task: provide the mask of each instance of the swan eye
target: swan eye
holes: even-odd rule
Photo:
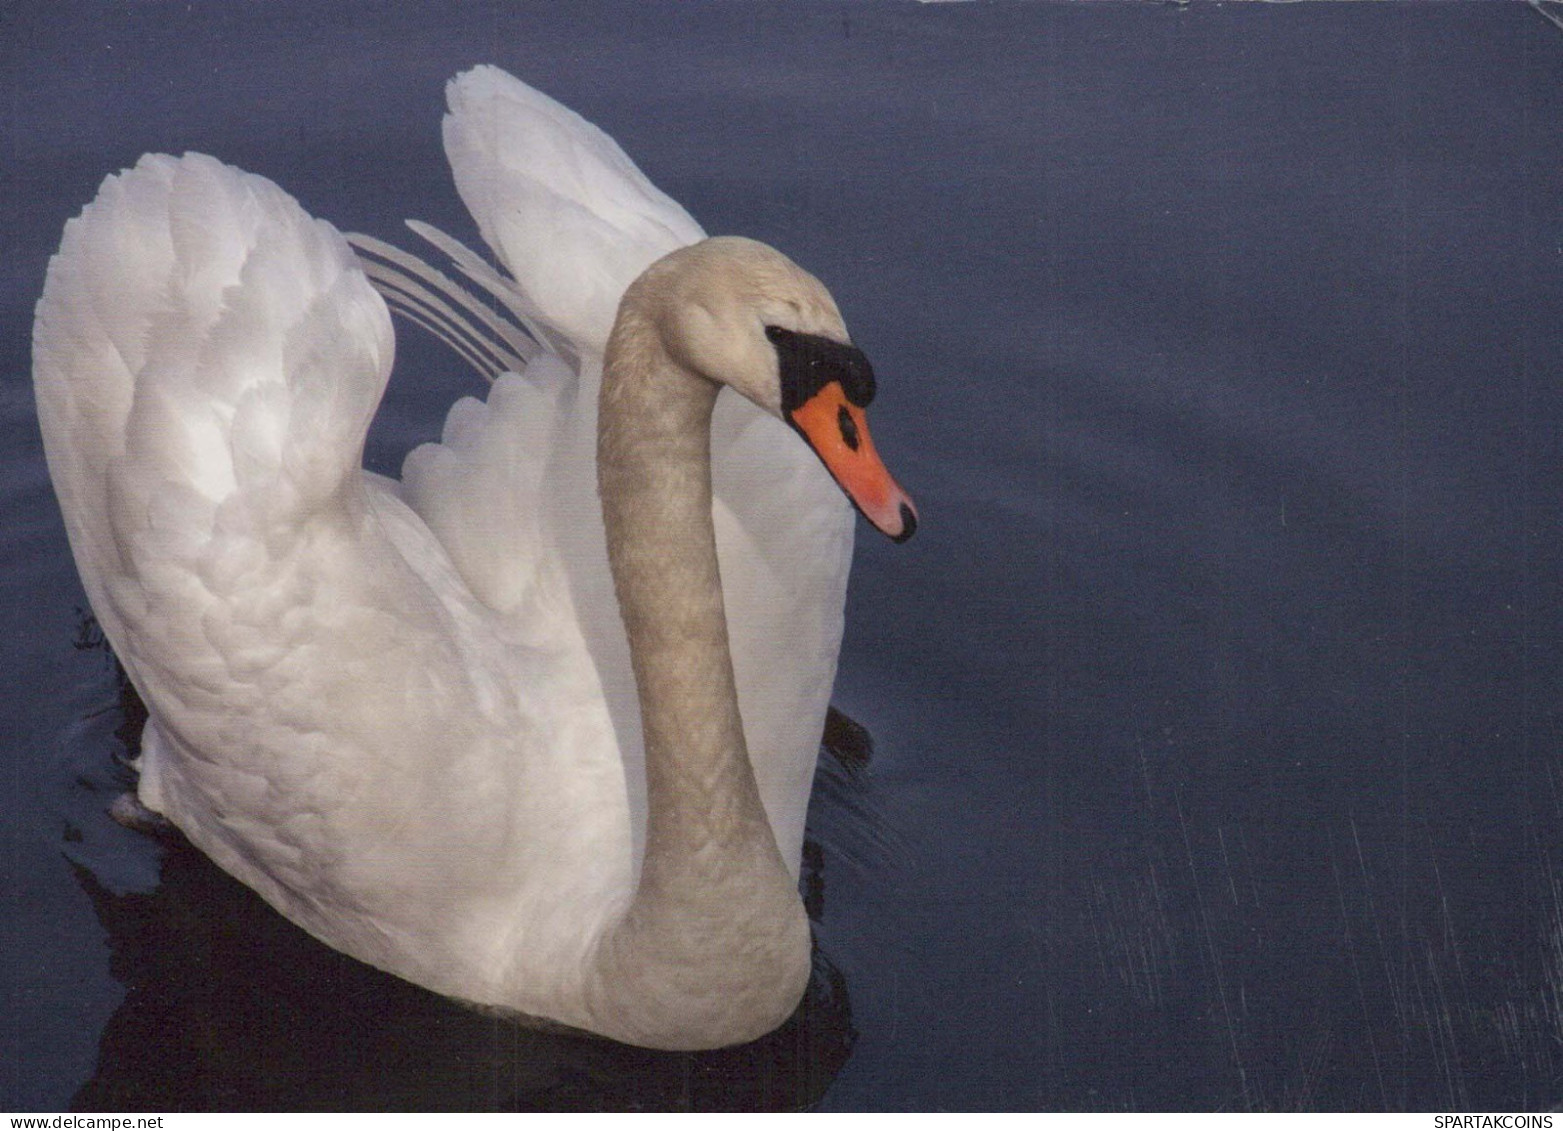
[[[839,383],[850,403],[861,408],[869,405],[875,393],[875,380],[872,367],[865,355],[855,347],[822,336],[797,332],[769,324],[765,329],[766,336],[774,345],[778,358],[783,409],[789,412],[804,404],[823,388],[833,382]]]

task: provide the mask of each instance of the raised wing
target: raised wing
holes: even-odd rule
[[[82,215],[68,224],[37,309],[34,333],[34,379],[45,449],[76,557],[95,609],[117,647],[126,643],[117,623],[156,586],[221,587],[222,575],[244,565],[225,549],[248,539],[276,551],[359,471],[364,437],[389,375],[394,347],[389,317],[339,232],[309,216],[277,185],[193,153],[182,158],[149,154],[128,172],[109,177]]]
[[[601,838],[622,842],[621,795],[591,789],[593,766],[618,771],[607,744],[557,740],[556,727],[594,725],[555,653],[495,630],[495,616],[472,597],[434,537],[391,487],[359,469],[363,438],[392,364],[390,317],[342,236],[267,181],[197,155],[149,158],[105,183],[97,199],[70,226],[50,269],[35,328],[35,384],[47,454],[80,570],[101,623],[152,712],[137,793],[221,865],[331,945],[440,989],[492,958],[461,946],[467,932],[492,933],[505,908],[547,898],[557,877],[503,851],[520,827],[576,888],[612,883]],[[551,750],[588,747],[573,795],[548,788]],[[515,687],[542,688],[523,702]]]
[[[511,273],[536,318],[578,353],[601,354],[624,289],[651,263],[672,250],[703,238],[704,232],[682,207],[655,187],[607,134],[559,103],[492,66],[479,66],[452,79],[447,91],[449,112],[444,121],[444,142],[459,193],[487,241]]]

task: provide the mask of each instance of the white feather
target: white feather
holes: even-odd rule
[[[611,138],[570,110],[493,66],[479,66],[451,80],[447,93],[450,110],[444,121],[444,139],[459,193],[483,233],[546,327],[577,347],[600,355],[625,287],[657,258],[705,235],[682,208],[650,183]]]

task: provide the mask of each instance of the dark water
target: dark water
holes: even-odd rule
[[[5,226],[0,363],[6,670],[0,779],[0,1108],[818,1106],[829,1108],[1527,1108],[1563,1101],[1563,161],[1563,34],[1522,3],[1225,5],[472,4],[434,17],[415,5],[6,5],[0,15]],[[526,1032],[467,1013],[316,947],[191,853],[117,828],[103,810],[125,783],[116,681],[103,653],[77,647],[82,600],[43,467],[28,385],[30,312],[63,221],[144,150],[203,150],[276,180],[337,226],[399,240],[399,218],[416,215],[473,240],[437,148],[443,80],[475,61],[495,61],[598,121],[709,229],[772,241],[830,284],[882,378],[874,434],[925,519],[904,548],[861,536],[837,701],[877,739],[867,771],[831,770],[813,812],[819,978],[801,1016],[763,1046],[692,1059]],[[406,332],[370,462],[391,470],[474,379]]]

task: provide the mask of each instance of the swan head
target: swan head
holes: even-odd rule
[[[917,526],[917,513],[910,497],[890,476],[872,442],[864,412],[875,393],[875,378],[869,360],[852,343],[835,302],[823,285],[785,256],[761,242],[739,237],[713,237],[673,252],[648,268],[633,288],[654,290],[663,349],[676,364],[713,382],[730,387],[789,426],[803,438],[855,506],[876,528],[898,542],[910,538]]]

